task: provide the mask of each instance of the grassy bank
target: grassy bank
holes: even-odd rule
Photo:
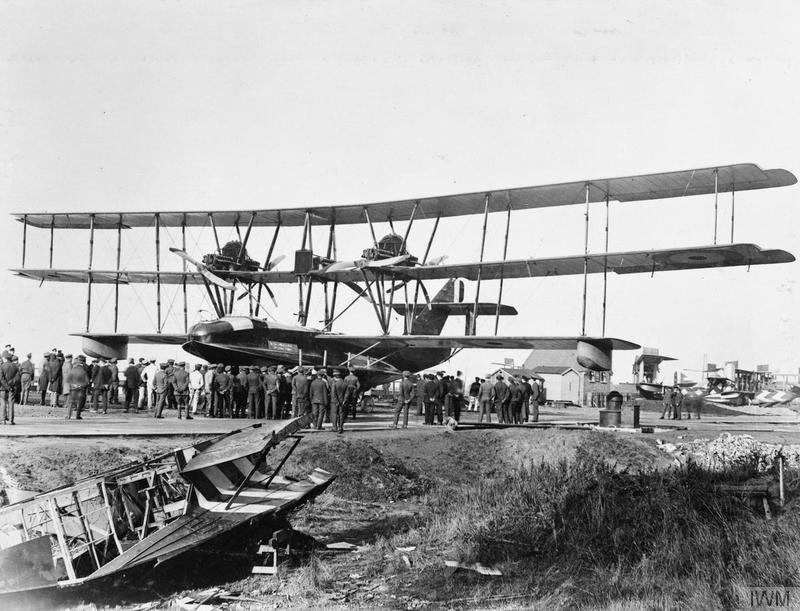
[[[543,608],[679,608],[705,609],[734,608],[747,585],[800,586],[800,533],[798,515],[791,505],[776,519],[768,521],[743,498],[715,492],[716,484],[742,480],[743,471],[712,473],[690,466],[679,470],[659,468],[641,459],[646,454],[637,440],[621,437],[587,436],[571,458],[552,462],[520,463],[497,476],[454,487],[441,483],[431,488],[424,500],[425,512],[396,532],[379,536],[358,561],[365,579],[384,579],[381,604],[471,606],[533,605]],[[341,590],[345,557],[331,560],[315,558],[298,573],[297,579],[312,580],[319,595]],[[446,559],[497,566],[504,576],[490,577],[463,570],[454,573],[443,565]]]

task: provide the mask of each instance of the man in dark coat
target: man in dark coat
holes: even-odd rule
[[[510,396],[509,389],[505,383],[502,375],[496,375],[496,382],[494,385],[494,405],[497,416],[500,423],[506,423],[505,417]]]
[[[297,373],[292,379],[291,388],[292,386],[293,408],[293,416],[298,417],[306,413],[310,410],[309,393],[310,381],[306,375],[305,368],[299,367]]]
[[[46,405],[46,399],[49,382],[48,375],[49,377],[49,361],[50,353],[44,353],[42,362],[40,366],[38,382],[38,389],[40,393],[40,403],[42,406]]]
[[[443,410],[447,401],[449,389],[447,380],[445,378],[445,371],[442,371],[437,372],[438,395],[435,407],[437,421],[439,425],[443,424]]]
[[[277,419],[281,417],[281,409],[279,405],[280,395],[280,383],[278,374],[276,372],[276,367],[272,366],[267,371],[263,377],[264,409],[266,419]]]
[[[524,393],[522,385],[513,377],[510,378],[511,385],[509,389],[510,393],[509,400],[509,419],[515,424],[520,424],[522,415],[522,404]]]
[[[109,403],[113,405],[119,405],[119,379],[118,358],[111,358],[109,362],[108,369],[110,373],[109,388]]]
[[[51,393],[51,406],[59,407],[59,398],[61,393],[62,379],[62,360],[58,358],[57,354],[51,354],[48,363],[48,392]]]
[[[216,411],[216,417],[220,418],[229,417],[230,407],[231,379],[223,364],[219,364],[215,373],[213,381],[215,396],[215,401],[214,408]]]
[[[186,420],[193,419],[190,412],[189,405],[189,374],[186,370],[186,363],[183,361],[177,363],[173,370],[172,381],[174,388],[174,395],[176,400],[178,413],[178,419],[181,419],[183,409],[186,409]]]
[[[447,415],[452,415],[456,422],[460,422],[462,407],[463,409],[464,397],[464,380],[461,378],[462,372],[458,370],[456,377],[450,379],[449,391],[451,398],[452,413]]]
[[[130,409],[131,405],[133,405],[134,410],[138,412],[138,400],[139,388],[141,381],[140,372],[140,368],[135,365],[134,360],[131,358],[125,372],[125,397],[124,410],[127,414]]]
[[[425,425],[432,425],[434,414],[439,398],[439,385],[433,374],[426,374],[427,381],[423,384],[423,398],[425,409]]]
[[[0,366],[0,398],[3,404],[3,424],[9,421],[11,425],[15,424],[14,419],[15,397],[15,387],[19,379],[19,366],[13,361],[11,356],[8,356]]]
[[[156,394],[156,404],[154,418],[159,419],[163,419],[162,413],[168,397],[168,390],[171,385],[171,378],[167,374],[168,363],[159,363],[159,369],[154,376],[154,390]]]
[[[348,374],[343,381],[348,385],[347,410],[352,418],[356,418],[356,412],[358,397],[360,390],[360,383],[352,368],[350,368]]]
[[[328,384],[323,378],[323,372],[321,369],[309,386],[309,395],[312,411],[313,421],[317,430],[321,430],[329,402],[329,397]]]
[[[347,415],[346,410],[348,387],[342,378],[341,372],[337,370],[333,373],[334,378],[331,390],[331,407],[330,420],[334,429],[339,433],[343,433],[343,425]]]
[[[33,381],[34,373],[34,365],[31,360],[32,354],[28,353],[25,361],[23,361],[19,364],[21,388],[21,392],[20,403],[27,406],[30,387]]]
[[[247,396],[247,409],[249,418],[254,419],[258,417],[258,398],[262,391],[262,379],[258,366],[252,366],[247,373],[245,379],[245,385]]]
[[[68,412],[66,418],[67,420],[71,418],[73,407],[76,409],[76,420],[82,420],[81,414],[86,404],[87,389],[89,385],[89,379],[86,367],[85,356],[79,355],[74,359],[72,368],[69,373],[67,379],[70,389],[70,396]]]
[[[410,377],[410,371],[403,371],[403,379],[400,385],[400,396],[395,408],[393,429],[397,429],[400,414],[402,410],[404,417],[402,428],[407,428],[408,424],[408,417],[410,405],[415,401],[415,387]]]
[[[103,402],[103,414],[107,414],[108,402],[108,390],[111,377],[111,373],[105,360],[101,360],[98,366],[94,367],[92,373],[92,385],[93,389],[92,400],[92,408],[95,413],[98,409],[98,397],[102,396]]]

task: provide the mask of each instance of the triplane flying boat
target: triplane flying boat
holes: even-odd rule
[[[689,170],[366,204],[249,210],[157,212],[20,213],[14,215],[23,225],[23,266],[13,272],[34,280],[84,283],[87,288],[87,314],[83,348],[90,355],[125,357],[129,342],[181,344],[188,352],[214,362],[353,367],[367,386],[396,379],[404,369],[419,371],[443,362],[463,348],[529,349],[572,349],[583,367],[597,371],[610,370],[613,349],[638,349],[634,342],[605,337],[607,273],[626,274],[794,262],[791,253],[733,241],[735,192],[794,185],[796,177],[783,169],[763,170],[752,163]],[[661,250],[608,252],[608,209],[610,202],[629,202],[714,194],[714,244]],[[517,314],[515,309],[502,303],[504,281],[510,279],[583,274],[583,304],[580,334],[561,338],[498,334],[500,316]],[[584,252],[571,257],[506,259],[511,216],[529,209],[583,204],[586,221]],[[441,219],[463,215],[483,215],[483,227],[479,260],[462,263],[445,262],[444,257],[429,258]],[[118,333],[119,286],[139,283],[156,285],[156,333]],[[120,266],[121,232],[134,228],[154,228],[156,249],[155,269],[142,271],[127,270]],[[53,236],[56,229],[88,229],[90,233],[89,263],[82,269],[53,269]],[[291,283],[298,287],[297,325],[274,323],[260,317],[264,290],[275,300],[269,285]],[[381,333],[357,336],[333,332],[333,323],[359,299],[372,305]],[[100,284],[115,286],[113,332],[104,333],[90,330],[92,286]],[[336,242],[336,227],[365,223],[373,242],[357,259],[339,260]],[[182,285],[184,300],[184,333],[170,334],[163,331],[162,286]],[[586,333],[587,276],[591,273],[603,274],[603,332],[593,337]],[[24,267],[28,227],[50,229],[50,267]],[[94,236],[97,230],[117,231],[117,269],[101,270],[92,268]],[[218,319],[188,325],[186,285],[202,285]],[[604,252],[592,253],[587,249],[590,203],[606,204],[606,246]],[[303,229],[292,270],[277,270],[276,242],[281,230],[294,227]],[[502,261],[484,260],[489,213],[505,215],[505,236]],[[211,227],[218,250],[199,261],[186,251],[186,229]],[[161,270],[161,228],[181,228],[181,245],[169,249],[183,259],[183,271]],[[718,197],[722,193],[731,193],[731,244],[717,244]],[[263,263],[250,258],[246,251],[254,228],[272,228]],[[432,226],[422,257],[409,253],[407,246],[411,228],[426,221]],[[307,326],[313,286],[322,288],[325,315],[320,330]],[[464,336],[441,336],[445,321],[452,315],[465,316]],[[327,247],[323,256],[313,249],[312,229],[322,226],[327,230]],[[500,280],[496,302],[480,300],[483,281]],[[337,299],[340,283],[357,293],[348,305],[337,312]],[[478,317],[494,316],[494,335],[476,335]],[[220,246],[218,227],[235,227],[239,240]],[[439,279],[449,281],[432,299],[424,283]],[[453,279],[475,281],[474,299],[464,300],[463,284]],[[403,334],[389,333],[395,313],[403,318]],[[234,307],[245,298],[249,306],[248,315],[236,316]],[[379,241],[376,224],[388,223],[389,233]]]

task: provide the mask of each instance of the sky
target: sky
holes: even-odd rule
[[[800,108],[796,2],[772,2],[767,10],[753,2],[372,2],[358,1],[204,2],[0,1],[0,207],[3,212],[127,211],[249,209],[359,203],[750,162],[800,173],[795,109]],[[738,360],[743,368],[768,363],[773,371],[798,371],[798,263],[783,265],[609,277],[606,334],[643,344],[680,360],[662,371],[700,369],[704,361]],[[76,352],[86,320],[86,287],[25,281],[0,270],[0,341],[37,354],[55,346]],[[714,195],[651,202],[611,203],[609,250],[702,246],[713,243]],[[582,277],[507,280],[502,301],[518,307],[518,317],[501,320],[500,334],[571,335],[580,333]],[[798,188],[793,187],[737,194],[735,241],[798,252]],[[584,208],[574,205],[513,215],[508,258],[582,254]],[[443,222],[430,253],[454,263],[478,260],[482,218],[463,217]],[[155,325],[154,290],[122,288],[120,331],[153,332]],[[88,259],[88,231],[55,232],[55,267],[84,268]],[[132,230],[123,237],[123,269],[154,267],[153,232]],[[463,351],[446,366],[479,376],[507,357],[524,360],[526,351]],[[7,269],[21,265],[22,225],[0,215],[0,253]],[[113,318],[113,288],[94,287],[92,331],[110,331]],[[357,304],[340,321],[336,330],[364,334],[380,331],[368,304]],[[351,227],[338,232],[339,258],[355,258],[372,242],[366,227]],[[587,334],[601,334],[602,278],[589,277]],[[48,231],[30,229],[26,266],[48,266]],[[116,234],[97,231],[94,268],[114,268]],[[505,219],[491,215],[485,259],[501,259]],[[182,331],[182,296],[167,288],[165,332]],[[591,205],[589,251],[604,250],[604,207]],[[276,289],[282,307],[271,315],[289,323],[297,309],[294,286]],[[730,196],[720,196],[719,242],[730,240]],[[286,231],[277,245],[287,269],[301,236]],[[415,224],[409,250],[420,256],[431,228],[428,221]],[[211,232],[189,232],[189,250],[197,256],[211,249]],[[181,243],[175,231],[162,234],[162,269],[180,269],[165,247]],[[615,381],[629,380],[634,353],[615,354]],[[189,296],[190,323],[211,309],[198,290]],[[263,259],[271,233],[253,230],[250,255]],[[131,347],[131,356],[172,353],[173,349]],[[485,283],[481,299],[497,301],[497,283]],[[462,333],[463,319],[449,321],[444,334]],[[478,334],[494,333],[493,319],[479,320]],[[321,302],[312,309],[311,324],[323,317]],[[314,235],[317,246],[325,242],[322,227]]]

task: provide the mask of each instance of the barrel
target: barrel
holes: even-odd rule
[[[618,409],[601,409],[599,412],[599,427],[620,427],[622,418],[621,416],[622,412]]]

